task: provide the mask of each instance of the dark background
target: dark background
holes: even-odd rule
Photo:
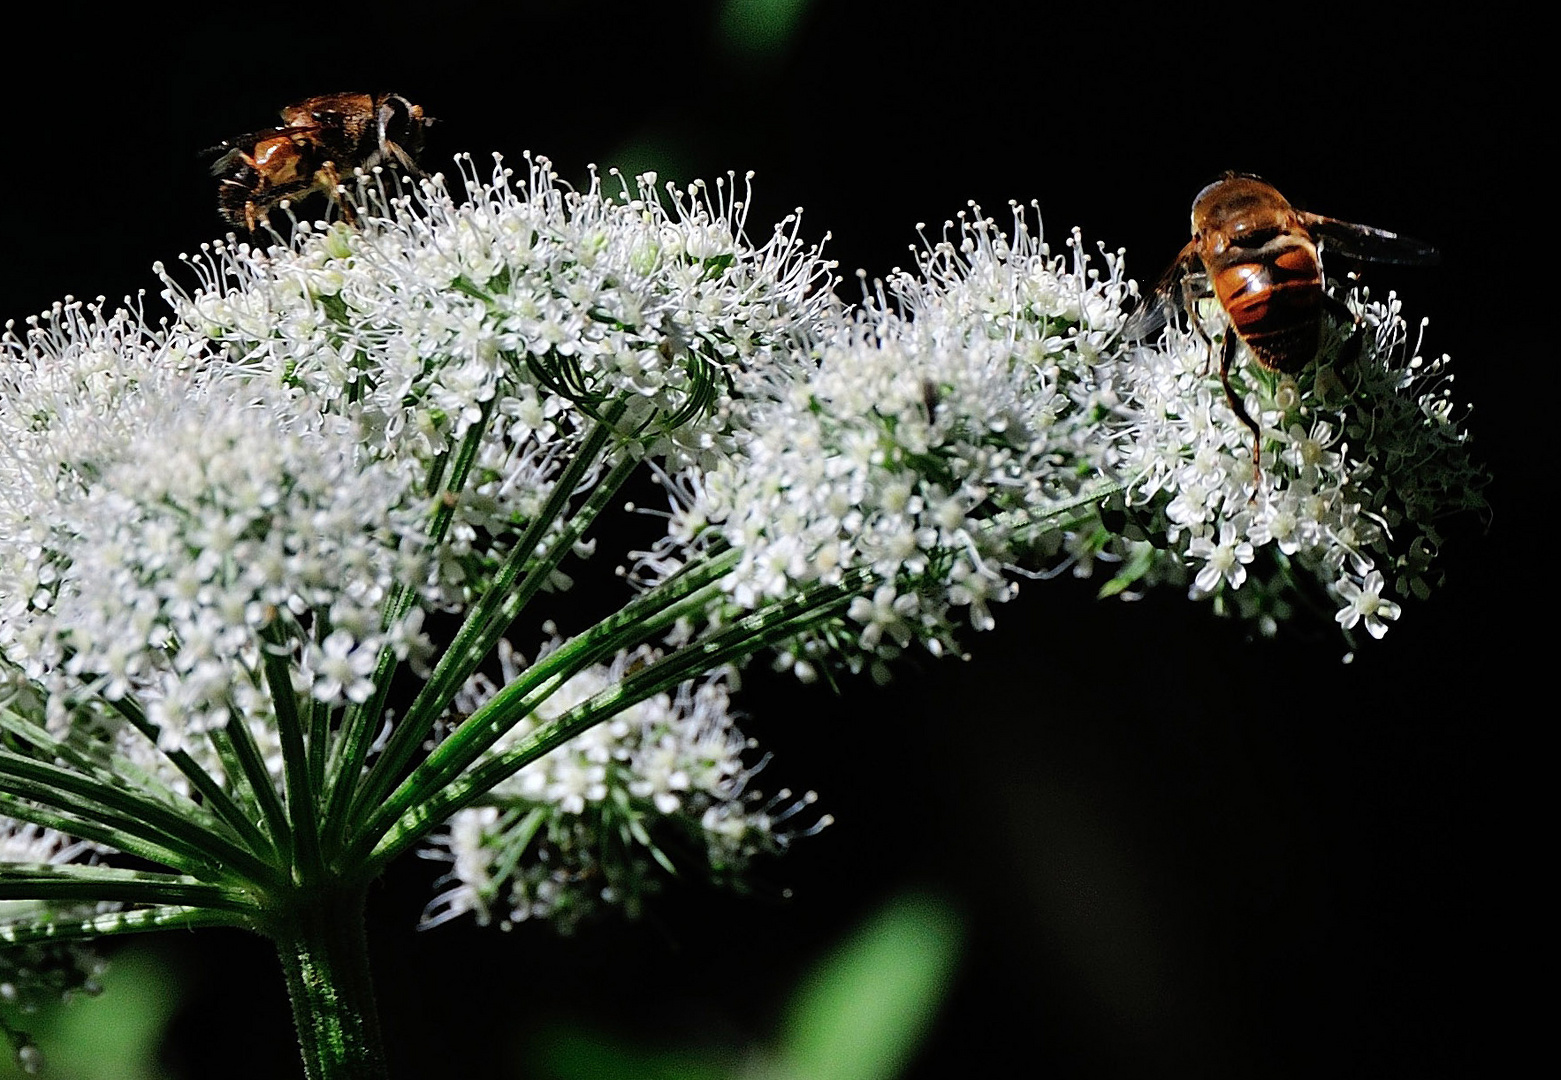
[[[1008,200],[1038,200],[1054,241],[1076,224],[1151,281],[1184,241],[1190,196],[1224,168],[1259,172],[1305,208],[1426,238],[1444,252],[1439,269],[1370,273],[1376,289],[1401,288],[1409,318],[1431,317],[1427,349],[1455,355],[1459,401],[1478,403],[1472,426],[1495,475],[1493,520],[1451,526],[1447,587],[1344,667],[1337,637],[1301,626],[1265,643],[1172,593],[1132,605],[1094,602],[1089,582],[1035,582],[998,614],[998,630],[969,640],[973,661],[908,664],[888,692],[858,681],[839,697],[755,672],[748,682],[752,732],[778,753],[767,782],[816,789],[839,823],[772,870],[790,901],[674,888],[642,923],[601,927],[564,942],[533,926],[505,936],[466,925],[413,933],[433,867],[409,859],[376,895],[371,938],[397,1077],[510,1076],[543,1025],[579,1021],[652,1045],[738,1046],[763,1038],[792,978],[876,904],[907,884],[941,890],[967,917],[970,945],[939,1025],[910,1075],[1273,1076],[1494,1073],[1529,1022],[1514,969],[1543,946],[1526,918],[1534,712],[1555,709],[1529,657],[1549,639],[1532,516],[1553,377],[1533,359],[1554,347],[1515,328],[1552,307],[1549,271],[1524,270],[1548,241],[1544,185],[1518,158],[1533,74],[1487,25],[1294,19],[1283,28],[1176,6],[1149,23],[1108,5],[962,4],[920,16],[908,5],[815,0],[776,48],[742,48],[715,4],[367,5],[167,9],[155,24],[82,21],[24,46],[41,67],[0,66],[12,118],[0,178],[0,233],[7,245],[0,316],[19,319],[60,298],[158,289],[148,268],[222,232],[200,149],[270,123],[281,104],[331,90],[393,88],[439,117],[425,162],[440,169],[455,150],[544,153],[576,181],[590,161],[685,179],[756,170],[755,236],[797,205],[844,270],[880,275],[906,261],[917,221],[942,222],[974,200],[1001,218]],[[263,942],[212,932],[165,944],[190,982],[166,1055],[180,1077],[273,1078],[297,1074],[281,977]]]

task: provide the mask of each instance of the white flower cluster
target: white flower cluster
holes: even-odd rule
[[[1447,357],[1428,362],[1410,348],[1396,297],[1381,305],[1351,290],[1343,298],[1360,325],[1333,328],[1315,367],[1297,377],[1271,375],[1249,361],[1232,373],[1232,383],[1263,431],[1259,474],[1254,478],[1250,433],[1238,422],[1213,374],[1224,325],[1167,331],[1156,348],[1126,349],[1093,370],[1097,394],[1112,405],[1107,426],[1118,433],[1107,467],[1134,479],[1126,535],[1098,527],[1088,552],[1127,560],[1120,585],[1172,575],[1168,562],[1189,567],[1192,598],[1213,597],[1227,611],[1253,619],[1266,634],[1298,603],[1331,609],[1346,632],[1358,625],[1380,638],[1402,609],[1384,594],[1391,572],[1398,596],[1428,596],[1426,577],[1439,540],[1435,521],[1458,511],[1482,508],[1486,477],[1470,456],[1468,433],[1459,427],[1445,373]]]
[[[545,159],[530,159],[519,183],[500,162],[487,182],[463,159],[466,200],[457,203],[437,177],[409,195],[369,187],[359,197],[382,213],[360,212],[363,228],[301,229],[289,248],[216,245],[191,262],[201,285],[189,294],[168,277],[168,295],[185,322],[219,343],[228,362],[256,369],[361,420],[369,452],[401,461],[436,483],[470,428],[483,427],[471,476],[456,508],[454,588],[504,553],[504,540],[535,518],[590,419],[609,417],[621,439],[675,465],[710,462],[730,447],[750,373],[785,369],[814,322],[838,306],[830,290],[832,265],[800,241],[796,215],[781,222],[758,248],[745,235],[747,207],[730,181],[658,192],[653,172],[611,194],[594,172],[585,191],[564,186]]]
[[[813,799],[811,795],[781,810],[787,791],[766,802],[749,786],[757,769],[743,762],[750,743],[737,728],[729,705],[731,671],[723,671],[634,705],[536,760],[491,791],[480,805],[458,812],[424,856],[453,864],[441,882],[448,886],[425,911],[424,926],[436,925],[466,913],[506,926],[529,919],[547,919],[561,933],[613,906],[635,913],[644,895],[657,887],[661,869],[676,871],[675,857],[703,864],[707,876],[735,884],[752,856],[780,851],[793,837],[781,822]],[[655,658],[647,649],[577,673],[490,750],[489,756],[500,754],[595,695],[621,683],[625,673]],[[475,712],[499,689],[484,675],[470,681],[455,705],[462,713]],[[505,642],[499,649],[503,683],[512,680],[525,666]]]
[[[816,325],[837,310],[830,269],[788,216],[759,247],[745,236],[747,203],[731,182],[658,192],[652,175],[609,196],[598,179],[576,192],[536,160],[519,185],[500,165],[488,183],[466,174],[467,199],[457,202],[437,178],[413,192],[361,191],[360,228],[299,226],[287,245],[213,244],[188,263],[193,289],[162,275],[177,320],[153,330],[138,313],[70,301],[4,336],[0,396],[0,652],[10,689],[7,720],[69,748],[74,761],[178,807],[206,773],[246,801],[229,737],[239,730],[274,780],[284,773],[275,672],[280,659],[305,714],[311,751],[345,732],[341,709],[370,700],[381,654],[423,660],[423,612],[472,603],[530,524],[543,520],[543,544],[562,527],[541,513],[561,475],[585,491],[611,462],[654,457],[675,469],[721,458],[747,424],[748,387],[772,381],[805,358]],[[645,815],[693,815],[709,864],[724,876],[755,851],[776,846],[763,809],[750,804],[722,679],[653,700],[610,729],[615,739],[631,724],[642,744],[611,767]],[[410,597],[404,614],[387,619],[393,597]],[[589,431],[611,433],[588,454]]]
[[[8,662],[48,691],[48,730],[62,739],[78,721],[77,707],[132,698],[155,727],[161,749],[202,749],[201,733],[224,727],[233,715],[262,720],[270,715],[269,691],[261,675],[260,641],[292,651],[300,687],[325,704],[364,699],[375,654],[388,639],[381,625],[383,600],[396,582],[420,582],[420,500],[410,500],[402,475],[363,458],[353,422],[312,409],[304,398],[182,362],[195,348],[182,334],[152,335],[130,316],[72,304],[35,323],[25,338],[7,337],[0,392],[0,558],[0,648]]]
[[[963,222],[957,240],[936,245],[922,268],[926,280],[898,274],[893,284],[908,314],[896,313],[881,299],[838,329],[807,378],[780,389],[762,409],[741,454],[701,477],[687,476],[681,486],[694,494],[676,513],[673,532],[696,546],[718,540],[742,553],[727,583],[730,602],[742,611],[801,590],[840,583],[852,571],[869,569],[874,586],[852,602],[836,624],[793,641],[785,658],[807,676],[817,660],[843,649],[852,666],[890,659],[915,640],[939,651],[953,645],[959,623],[983,630],[994,624],[990,606],[1013,595],[1010,567],[1025,560],[1047,526],[1095,485],[1105,492],[1110,476],[1101,466],[1109,447],[1090,426],[1098,412],[1089,400],[1088,375],[1120,325],[1128,287],[1113,256],[1102,280],[1077,251],[1071,267],[1020,230],[1012,247],[985,221]]]
[[[875,584],[834,623],[794,638],[782,658],[806,677],[819,656],[876,664],[917,641],[939,653],[950,646],[959,621],[981,630],[991,625],[990,604],[1013,595],[1012,570],[1063,556],[1082,575],[1103,559],[1122,566],[1104,592],[1192,577],[1192,597],[1240,598],[1235,608],[1269,629],[1300,591],[1329,599],[1346,630],[1360,622],[1376,637],[1400,609],[1383,595],[1385,567],[1397,571],[1401,591],[1425,591],[1421,573],[1435,545],[1434,518],[1478,503],[1481,474],[1471,463],[1436,364],[1406,356],[1398,310],[1353,298],[1363,329],[1340,333],[1305,386],[1249,369],[1239,379],[1267,437],[1260,479],[1254,479],[1249,436],[1225,401],[1205,337],[1171,332],[1155,347],[1124,341],[1125,309],[1137,287],[1123,277],[1121,256],[1105,253],[1103,270],[1089,266],[1075,233],[1071,264],[1038,240],[1017,208],[1010,236],[975,210],[928,247],[915,273],[897,272],[888,283],[894,305],[879,296],[822,347],[817,368],[763,405],[739,456],[702,475],[681,477],[672,540],[686,551],[717,542],[742,553],[717,621],[866,568]],[[664,545],[645,565],[664,574],[684,561]],[[1109,497],[1081,507],[1093,491]]]

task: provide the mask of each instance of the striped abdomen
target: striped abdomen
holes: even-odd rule
[[[1323,280],[1316,247],[1302,231],[1284,231],[1256,248],[1229,247],[1216,258],[1217,265],[1207,267],[1212,286],[1236,332],[1264,368],[1286,372],[1297,372],[1315,357],[1319,349],[1323,298]]]

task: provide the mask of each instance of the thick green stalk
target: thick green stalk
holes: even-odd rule
[[[308,1080],[385,1080],[388,1073],[368,960],[363,914],[365,897],[363,889],[322,885],[299,894],[297,906],[267,926],[282,964]]]

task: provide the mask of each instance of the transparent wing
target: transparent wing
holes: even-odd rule
[[[1193,243],[1189,242],[1163,274],[1150,293],[1140,298],[1140,305],[1129,317],[1123,329],[1123,339],[1129,341],[1144,341],[1156,337],[1184,306],[1184,284],[1190,271],[1198,261]]]
[[[1328,252],[1338,252],[1350,257],[1372,262],[1408,265],[1429,265],[1439,261],[1440,254],[1433,246],[1422,241],[1383,230],[1310,213],[1302,213],[1301,217],[1314,239]]]

